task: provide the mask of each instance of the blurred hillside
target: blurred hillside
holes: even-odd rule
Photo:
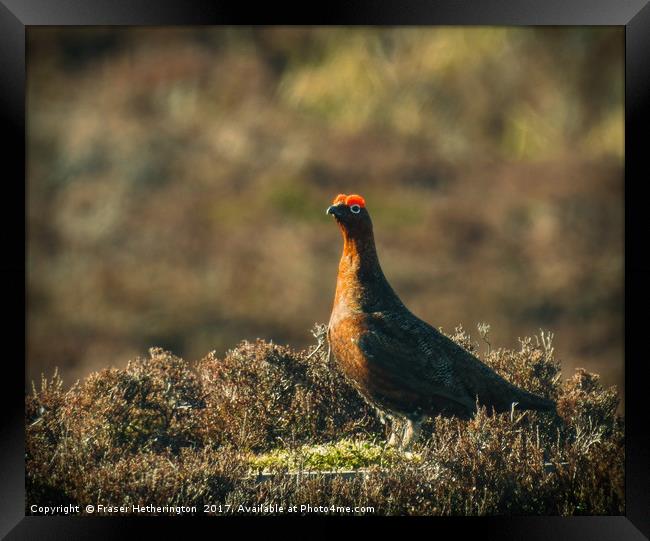
[[[31,27],[28,31],[28,174],[27,197],[28,303],[28,379],[59,366],[66,384],[103,366],[119,366],[155,344],[190,360],[214,350],[220,355],[243,339],[262,338],[301,347],[313,341],[309,328],[329,318],[341,245],[340,233],[324,211],[337,192],[364,194],[374,222],[380,258],[389,281],[415,314],[449,332],[459,324],[470,330],[485,320],[496,330],[488,337],[493,347],[514,347],[518,336],[536,334],[540,327],[552,330],[566,375],[577,365],[602,374],[604,383],[623,386],[623,33],[621,28],[130,28],[64,29]]]

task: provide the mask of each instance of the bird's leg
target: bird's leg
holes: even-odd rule
[[[401,424],[397,417],[391,415],[391,426],[390,430],[391,430],[389,438],[387,442],[387,446],[392,447],[399,447],[401,443],[401,434],[400,436],[401,428]]]
[[[405,427],[404,434],[401,447],[403,451],[408,452],[412,449],[413,444],[416,443],[420,433],[421,421],[419,420],[413,420],[407,418],[405,422]]]

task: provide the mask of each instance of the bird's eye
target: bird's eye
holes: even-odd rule
[[[355,213],[359,213],[361,208],[359,205],[355,204],[351,206],[350,207],[351,212]]]

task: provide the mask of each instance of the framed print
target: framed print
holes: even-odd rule
[[[400,516],[443,534],[490,532],[492,538],[646,539],[650,534],[648,443],[642,345],[647,282],[644,200],[650,20],[648,2],[458,2],[346,3],[312,11],[202,2],[3,2],[0,6],[3,76],[0,82],[7,183],[11,190],[4,216],[5,342],[16,347],[6,357],[1,534],[8,539],[115,536],[147,519],[149,527],[179,516],[216,525],[308,517],[324,523]]]

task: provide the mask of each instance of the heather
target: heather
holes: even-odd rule
[[[314,327],[314,343],[303,351],[263,341],[243,342],[222,357],[212,353],[192,364],[161,348],[151,348],[148,356],[133,359],[125,368],[103,369],[66,388],[58,374],[43,379],[26,397],[26,468],[27,504],[49,505],[72,504],[197,506],[200,514],[204,505],[222,506],[220,513],[230,513],[240,505],[299,505],[372,506],[375,514],[462,515],[539,514],[545,515],[624,514],[624,421],[616,412],[619,399],[616,389],[603,387],[598,375],[580,370],[563,380],[550,332],[520,340],[518,349],[489,347],[489,326],[480,326],[481,344],[460,327],[450,336],[513,383],[558,401],[558,415],[516,410],[496,415],[481,408],[471,421],[439,417],[429,420],[412,456],[384,447],[385,427],[343,376],[323,345],[324,326]]]

